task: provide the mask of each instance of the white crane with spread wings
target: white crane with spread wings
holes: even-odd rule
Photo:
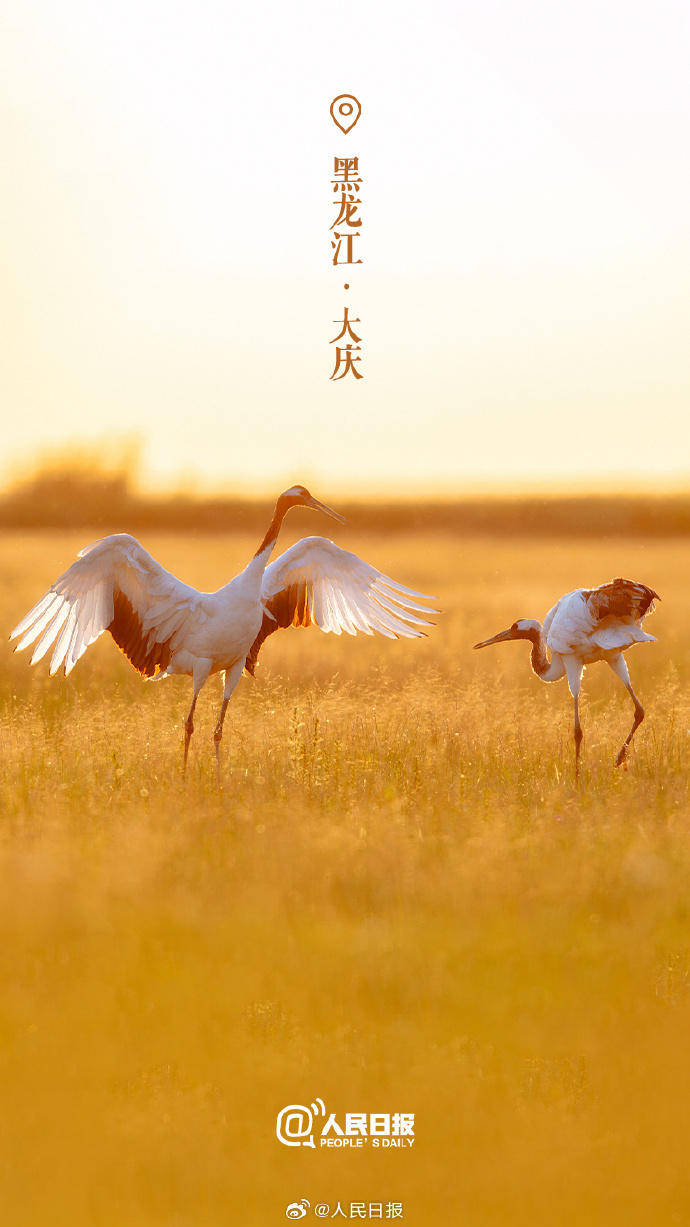
[[[186,767],[197,696],[212,673],[223,673],[223,700],[214,733],[217,769],[226,708],[245,667],[253,675],[261,643],[279,627],[315,625],[325,632],[379,634],[389,638],[424,636],[432,610],[418,602],[432,599],[400,585],[355,555],[320,537],[303,538],[268,566],[286,511],[295,506],[311,507],[342,522],[344,518],[313,497],[303,486],[293,486],[279,497],[267,532],[246,568],[217,592],[205,593],[185,584],[166,570],[129,534],[115,534],[87,547],[14,629],[10,638],[19,638],[17,651],[35,643],[31,664],[40,660],[52,648],[50,674],[62,667],[67,676],[88,647],[107,629],[134,667],[146,678],[184,674],[193,677],[193,698],[185,723],[184,763]]]
[[[586,665],[604,660],[624,684],[632,698],[635,709],[633,725],[617,756],[616,765],[621,765],[626,758],[627,748],[644,717],[644,710],[633,690],[623,652],[637,643],[656,641],[640,626],[659,594],[642,583],[618,578],[595,589],[578,589],[563,596],[546,616],[543,626],[537,620],[525,619],[516,622],[508,629],[476,645],[476,649],[515,639],[525,639],[532,643],[531,662],[534,672],[544,682],[554,682],[566,675],[574,703],[575,771],[577,778],[582,734],[578,705],[582,676]]]

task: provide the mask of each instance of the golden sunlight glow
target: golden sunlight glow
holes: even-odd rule
[[[5,457],[10,463],[52,443],[140,437],[147,481],[270,489],[299,478],[320,489],[457,491],[477,484],[643,479],[678,484],[688,467],[679,443],[687,430],[688,106],[683,11],[670,0],[632,12],[625,4],[532,5],[490,2],[355,5],[345,27],[339,10],[312,2],[236,7],[210,2],[172,7],[156,0],[110,6],[75,0],[64,7],[38,0],[14,9],[1,50],[6,106],[4,220],[2,228]],[[330,266],[331,159],[342,152],[360,155],[364,263],[347,274]],[[342,316],[345,279],[364,339],[364,380],[331,383],[333,322]],[[348,137],[336,132],[329,115],[330,99],[346,88],[363,100],[362,120]]]

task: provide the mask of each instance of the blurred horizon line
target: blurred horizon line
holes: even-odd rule
[[[586,487],[499,488],[462,491],[451,497],[438,489],[414,496],[394,490],[370,496],[350,492],[341,496],[320,484],[314,492],[329,498],[345,516],[353,532],[486,534],[504,536],[677,536],[690,534],[690,487],[596,489],[590,484]],[[279,489],[269,496],[236,488],[222,492],[185,489],[161,490],[145,486],[137,476],[136,455],[113,457],[109,464],[89,453],[57,455],[37,464],[0,490],[0,527],[7,531],[92,529],[101,533],[155,531],[182,533],[257,533],[262,530]]]
[[[299,482],[313,490],[358,503],[406,503],[421,499],[426,503],[453,503],[480,498],[512,498],[623,497],[641,493],[649,497],[675,497],[690,494],[690,467],[654,474],[631,471],[582,473],[573,475],[505,477],[479,473],[471,477],[438,479],[382,476],[375,486],[367,480],[322,477],[301,465],[300,473],[286,469],[282,475],[271,475],[258,485],[252,480],[234,476],[223,482],[205,478],[196,472],[184,472],[163,476],[151,471],[143,459],[142,439],[127,437],[91,445],[69,443],[64,447],[38,450],[28,457],[11,459],[0,473],[0,499],[5,500],[25,486],[49,476],[89,476],[109,482],[116,476],[131,493],[142,499],[182,498],[195,502],[223,499],[262,503],[276,498],[281,491]]]

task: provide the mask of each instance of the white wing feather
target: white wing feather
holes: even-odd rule
[[[604,650],[610,650],[617,649],[624,650],[636,643],[643,642],[656,642],[656,637],[649,634],[632,621],[624,623],[619,622],[606,626],[599,626],[591,637],[593,642]]]
[[[290,593],[299,594],[308,611],[308,620],[327,633],[355,635],[359,630],[368,635],[375,632],[389,638],[425,636],[425,627],[433,625],[428,614],[436,612],[417,602],[435,599],[401,585],[354,554],[342,549],[326,538],[310,537],[301,540],[266,568],[262,586],[262,598],[270,615],[282,603],[290,607]],[[278,619],[283,625],[292,623],[292,617],[286,624],[284,617]]]
[[[21,636],[17,651],[36,643],[31,663],[38,661],[54,646],[50,667],[51,676],[63,665],[67,676],[89,645],[114,623],[116,601],[124,596],[134,614],[127,629],[131,651],[124,648],[132,663],[153,659],[156,646],[165,643],[172,649],[178,634],[202,595],[196,589],[184,584],[164,568],[129,534],[115,534],[107,537],[83,549],[76,560],[12,631],[11,640]]]

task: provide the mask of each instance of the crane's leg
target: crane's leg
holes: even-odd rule
[[[631,696],[634,704],[634,719],[631,729],[618,754],[616,761],[616,766],[620,766],[625,762],[627,755],[627,749],[637,729],[644,719],[645,714],[643,708],[633,690],[626,661],[621,653],[617,657],[608,660],[609,665],[623,683]]]
[[[183,770],[183,777],[186,773],[189,746],[194,729],[193,716],[200,691],[210,675],[211,661],[204,661],[194,665],[193,674],[193,699],[185,723],[185,736]]]
[[[194,729],[193,717],[198,697],[199,690],[195,689],[193,695],[192,702],[184,725],[185,729],[184,757],[183,768],[183,776],[186,775],[189,746]]]
[[[575,781],[579,780],[579,764],[580,752],[583,735],[579,714],[579,699],[582,675],[584,667],[581,662],[572,657],[566,657],[565,664],[569,687],[573,699],[574,711],[575,772]]]
[[[227,708],[230,698],[242,675],[244,664],[244,659],[234,665],[224,674],[224,682],[223,697],[217,723],[214,732],[217,783],[219,788],[221,787],[220,768],[220,744],[223,734],[223,726]]]
[[[575,779],[578,780],[579,776],[579,760],[581,745],[583,734],[579,716],[579,695],[573,697],[574,707],[574,730],[575,752]]]

